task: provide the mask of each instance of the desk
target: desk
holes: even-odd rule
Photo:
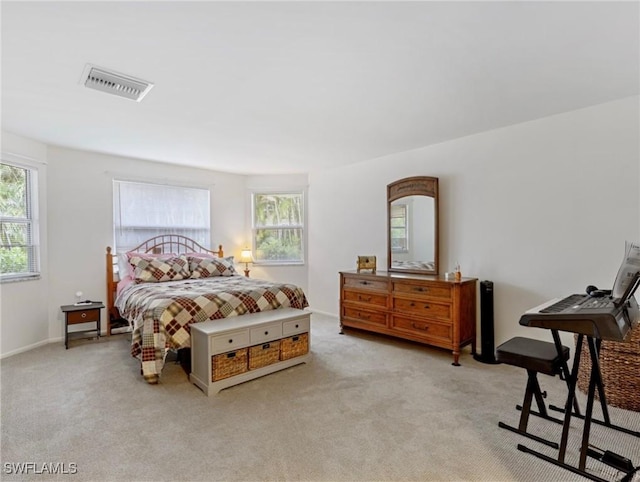
[[[623,481],[632,476],[634,469],[631,461],[607,451],[600,454],[588,447],[591,424],[595,423],[639,437],[640,433],[612,424],[609,416],[599,362],[599,351],[602,340],[622,341],[628,336],[633,326],[637,324],[640,314],[636,298],[632,299],[616,313],[598,320],[592,319],[586,314],[579,320],[567,320],[555,315],[539,314],[539,310],[534,309],[521,316],[520,325],[550,329],[559,355],[562,349],[560,342],[559,331],[577,333],[574,359],[568,382],[568,394],[564,409],[551,406],[550,408],[564,412],[563,429],[557,459],[548,456],[519,444],[518,449],[536,456],[592,480],[601,481],[605,480],[585,471],[587,455],[593,457],[627,474]],[[584,417],[577,411],[572,411],[576,398],[576,389],[581,357],[581,348],[585,338],[587,342],[591,366],[587,396],[587,405]],[[578,467],[565,463],[571,420],[572,416],[583,419],[584,423]],[[596,390],[597,388],[604,420],[596,420],[592,417]]]

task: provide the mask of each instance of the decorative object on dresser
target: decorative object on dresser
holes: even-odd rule
[[[448,280],[438,276],[380,272],[376,274],[349,272],[340,272],[340,320],[341,334],[345,327],[369,331],[414,341],[451,350],[453,355],[453,365],[458,366],[461,347],[471,344],[471,353],[475,355],[476,339],[476,278],[463,278],[459,281]]]
[[[89,338],[99,338],[101,331],[101,309],[106,308],[102,302],[87,301],[74,304],[61,306],[61,310],[65,316],[65,348],[68,349],[70,339]],[[95,323],[94,328],[90,328],[77,331],[69,332],[69,325],[84,324],[86,323]]]
[[[189,379],[209,396],[225,388],[306,362],[309,357],[310,312],[291,308],[263,312],[220,320],[208,321],[191,325],[191,374]]]
[[[439,202],[438,177],[417,176],[402,179],[387,185],[388,243],[388,272],[396,272],[437,275],[439,271],[438,255],[439,251],[439,230],[438,207]]]
[[[359,273],[363,270],[371,270],[374,275],[376,272],[376,256],[358,256],[357,261],[357,272]]]

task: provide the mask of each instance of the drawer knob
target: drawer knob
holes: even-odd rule
[[[428,325],[423,326],[419,326],[415,324],[417,323],[412,323],[412,327],[415,329],[428,330]]]
[[[233,343],[233,339],[229,339],[228,342],[229,343]]]
[[[421,287],[417,287],[416,289],[415,287],[415,291],[422,292],[427,292],[428,290],[428,288]]]
[[[366,281],[361,281],[361,284],[363,285],[367,285],[370,284]]]
[[[264,335],[268,335],[269,333],[270,332],[266,331],[265,330]]]
[[[430,305],[426,304],[424,305],[424,309],[430,309]]]
[[[83,312],[81,315],[82,318],[84,318],[88,315],[87,314]]]
[[[300,327],[299,326],[297,323],[295,326],[296,329]]]
[[[360,301],[369,302],[371,301],[371,297],[364,297],[360,295],[358,297],[359,302]]]

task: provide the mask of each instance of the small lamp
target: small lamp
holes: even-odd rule
[[[250,269],[249,271],[248,264],[252,262],[252,253],[251,249],[247,248],[246,248],[241,251],[240,262],[245,264],[245,267],[244,272],[246,277],[249,277]]]

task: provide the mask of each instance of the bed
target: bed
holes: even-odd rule
[[[283,308],[293,308],[302,310],[309,305],[302,289],[296,285],[249,278],[241,275],[235,270],[232,257],[224,257],[222,246],[216,251],[207,249],[190,239],[180,235],[162,235],[150,239],[127,253],[115,254],[107,247],[106,263],[107,273],[107,307],[110,324],[118,320],[126,320],[131,330],[131,355],[140,360],[142,376],[149,383],[158,383],[167,354],[171,349],[178,350],[190,347],[190,324],[203,321],[230,318],[247,314]]]

